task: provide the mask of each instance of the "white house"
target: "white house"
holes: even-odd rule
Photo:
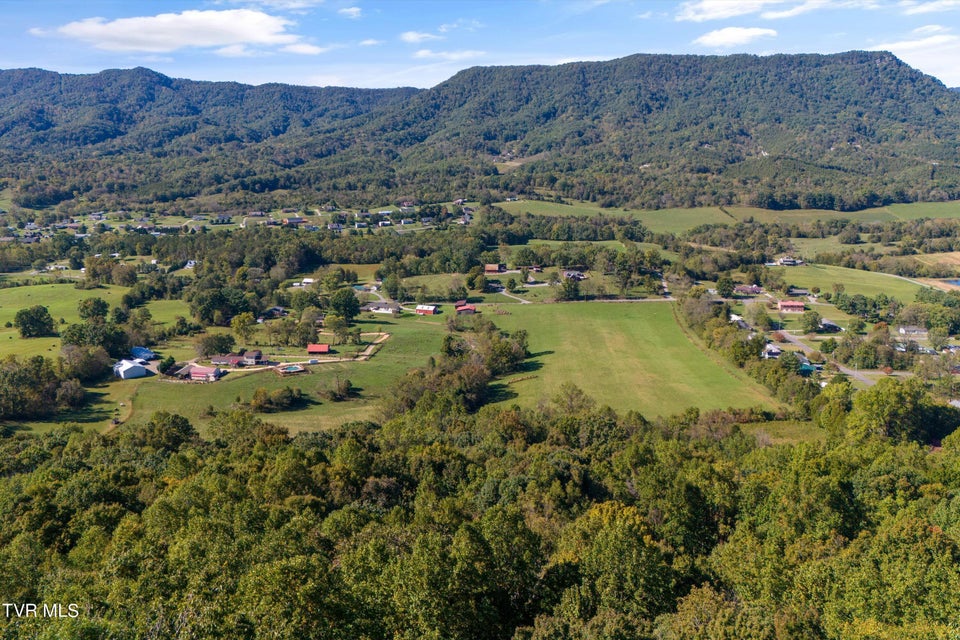
[[[121,360],[114,364],[114,375],[122,379],[129,379],[143,377],[147,376],[147,369],[142,365],[130,360]]]

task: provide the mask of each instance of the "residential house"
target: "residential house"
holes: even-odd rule
[[[506,269],[506,264],[502,263],[497,264],[484,264],[484,274],[498,274],[503,273]]]
[[[418,315],[435,315],[438,313],[438,309],[437,305],[418,304],[415,309],[415,313]]]
[[[841,326],[830,320],[826,319],[821,319],[820,324],[820,329],[825,332],[831,333],[835,333],[840,332],[843,330]]]
[[[763,290],[761,286],[755,285],[751,285],[741,284],[735,286],[734,289],[735,294],[744,295],[750,295],[752,296],[761,294]]]
[[[778,303],[778,311],[786,313],[803,313],[805,310],[805,305],[802,301],[796,300],[780,300]]]
[[[193,381],[210,382],[218,380],[225,373],[218,367],[207,367],[193,364],[195,365],[189,365],[189,370],[186,377]]]
[[[898,326],[898,334],[918,338],[925,338],[928,333],[927,329],[919,326],[910,325]]]
[[[782,354],[782,350],[776,345],[770,343],[765,346],[763,350],[762,354],[765,359],[777,359]]]
[[[791,256],[784,256],[776,261],[776,265],[781,266],[802,266],[805,262],[801,259],[795,258]]]
[[[400,304],[393,302],[373,302],[361,306],[361,311],[366,312],[382,314],[390,314],[399,313],[400,309]]]
[[[235,367],[240,367],[245,365],[245,361],[244,357],[230,352],[230,354],[213,356],[210,361],[214,365],[219,365]]]
[[[249,365],[257,365],[262,364],[263,360],[263,353],[259,350],[247,350],[243,355],[244,364]]]

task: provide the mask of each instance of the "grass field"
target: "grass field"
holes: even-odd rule
[[[209,422],[209,417],[200,416],[209,405],[219,410],[229,409],[239,398],[241,402],[249,401],[255,389],[262,387],[271,390],[288,386],[301,388],[312,401],[300,410],[263,415],[263,419],[288,428],[292,432],[325,429],[353,420],[376,419],[379,401],[388,390],[393,381],[409,370],[425,364],[429,356],[438,352],[445,326],[439,317],[435,319],[409,317],[393,320],[385,317],[357,322],[364,331],[385,331],[392,334],[374,357],[365,362],[327,363],[309,367],[310,373],[283,379],[269,371],[254,373],[232,373],[213,384],[192,385],[163,382],[155,378],[114,382],[110,384],[128,386],[132,407],[131,421],[146,420],[154,411],[174,409],[189,418],[202,431]],[[320,399],[317,392],[331,387],[337,376],[349,379],[359,391],[359,398],[348,402],[336,403]],[[270,347],[264,347],[265,353],[270,354]]]
[[[924,286],[914,281],[887,274],[825,265],[805,265],[805,266],[785,268],[785,280],[789,283],[805,288],[818,287],[824,292],[831,292],[834,283],[843,283],[846,294],[861,294],[872,297],[882,292],[903,302],[914,301],[916,293]]]
[[[62,317],[67,324],[80,322],[77,305],[80,300],[92,297],[100,297],[105,300],[112,306],[116,306],[127,289],[123,287],[110,286],[92,290],[78,290],[71,284],[44,284],[0,289],[0,355],[15,354],[22,356],[43,355],[54,358],[59,355],[60,341],[58,337],[21,339],[16,328],[3,326],[8,322],[12,323],[17,312],[23,308],[39,305],[47,307],[57,328],[65,326],[59,322]]]
[[[573,202],[566,204],[544,201],[518,201],[498,203],[500,207],[514,214],[525,212],[541,215],[564,216],[628,216],[638,219],[652,231],[659,232],[681,233],[703,224],[732,224],[750,218],[760,222],[808,223],[817,220],[845,219],[866,222],[879,222],[925,218],[960,218],[960,202],[898,204],[855,212],[842,212],[830,210],[801,210],[775,211],[742,206],[706,207],[691,209],[627,210],[616,208],[602,208],[594,203],[584,202]]]
[[[829,252],[838,253],[852,248],[852,245],[841,244],[838,236],[830,236],[825,238],[791,238],[791,242],[796,249],[796,254],[809,261],[819,252]],[[858,251],[874,251],[884,254],[892,253],[898,247],[900,243],[889,244],[864,242],[855,246]],[[861,234],[862,241],[867,238],[867,234]]]
[[[572,303],[548,305],[512,305],[508,315],[493,316],[494,322],[507,331],[525,327],[530,333],[530,349],[534,354],[529,371],[506,378],[505,403],[532,406],[555,395],[560,384],[572,381],[600,403],[621,411],[636,409],[649,416],[673,414],[694,405],[705,409],[778,405],[765,390],[738,371],[714,359],[691,342],[676,323],[671,304],[665,302],[647,303]]]
[[[55,322],[55,328],[59,329],[69,324],[80,322],[77,306],[80,300],[93,297],[100,297],[109,303],[111,307],[119,305],[127,287],[109,286],[88,290],[77,289],[71,284],[38,284],[0,289],[0,356],[11,354],[22,356],[44,355],[55,359],[59,354],[61,343],[59,337],[21,339],[16,328],[3,326],[8,322],[12,323],[18,310],[35,305],[46,306]],[[187,304],[179,300],[150,301],[147,306],[156,322],[163,324],[172,323],[177,315],[190,316]],[[65,320],[65,324],[60,322],[61,318]]]
[[[921,254],[912,256],[919,262],[929,265],[939,265],[951,267],[960,268],[960,252],[943,252],[945,253]]]

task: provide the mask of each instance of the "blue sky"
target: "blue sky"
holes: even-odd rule
[[[606,60],[636,53],[715,54],[828,53],[858,49],[885,49],[950,86],[960,86],[960,0],[279,0],[0,0],[6,35],[0,43],[0,69],[36,67],[67,73],[90,73],[109,68],[149,67],[169,76],[202,80],[230,80],[253,84],[280,82],[303,85],[369,87],[434,86],[467,66],[551,64],[582,60]]]

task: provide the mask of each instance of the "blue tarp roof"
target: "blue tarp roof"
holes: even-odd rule
[[[156,354],[151,350],[147,348],[138,346],[131,348],[131,355],[135,358],[144,359],[148,360],[156,357]]]

